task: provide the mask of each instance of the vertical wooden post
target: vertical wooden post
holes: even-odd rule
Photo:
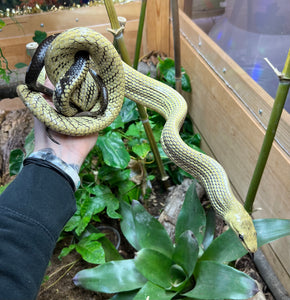
[[[145,37],[144,41],[145,47],[145,52],[148,52],[154,50],[162,51],[169,54],[170,48],[170,19],[169,21],[170,13],[170,0],[147,0],[146,26],[146,32],[144,36]]]

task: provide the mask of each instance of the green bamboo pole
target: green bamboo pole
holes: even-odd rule
[[[181,77],[182,79],[181,70],[181,61],[180,46],[180,42],[179,15],[178,0],[171,0],[171,10],[173,25],[173,29],[174,49],[175,71],[175,88],[180,94],[182,90],[182,86]]]
[[[249,188],[244,206],[246,210],[250,213],[252,213],[254,200],[260,183],[267,160],[269,155],[279,122],[284,106],[287,96],[290,85],[290,49],[282,72],[282,73],[277,74],[279,77],[279,84],[273,106],[265,136],[254,172]]]
[[[123,35],[123,31],[120,26],[115,9],[114,5],[112,0],[105,0],[104,2],[111,24],[112,30],[111,30],[114,34],[114,40],[116,41],[118,50],[119,51],[124,62],[128,64],[128,65],[132,65],[125,43]],[[147,136],[149,141],[150,146],[156,161],[161,177],[161,181],[165,181],[169,178],[165,171],[155,139],[151,128],[149,122],[147,113],[145,108],[141,105],[137,103],[137,108]],[[140,17],[143,18],[143,22],[142,27],[140,31],[142,35],[144,21],[144,17]],[[142,7],[144,11],[144,5],[142,5],[141,10],[142,15]],[[141,46],[141,40],[140,43]],[[140,23],[139,26],[140,28]],[[139,33],[139,28],[138,31]],[[145,15],[145,11],[144,12]]]
[[[145,16],[147,3],[147,0],[142,0],[140,16],[136,42],[135,51],[134,61],[133,64],[133,68],[137,70],[140,54],[141,45],[143,32]]]

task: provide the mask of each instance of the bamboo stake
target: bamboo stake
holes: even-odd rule
[[[251,182],[249,188],[244,206],[246,210],[250,213],[252,213],[254,200],[260,183],[267,160],[269,155],[276,132],[280,118],[282,113],[289,89],[290,85],[290,49],[282,72],[281,73],[270,65],[279,78],[279,84],[276,95],[269,121],[268,125],[264,139],[258,159]]]
[[[121,28],[118,20],[114,5],[112,0],[105,0],[104,3],[111,23],[112,29],[110,30],[114,35],[114,40],[116,41],[118,49],[124,62],[128,64],[128,65],[132,65],[125,43],[123,35],[123,28]],[[138,111],[145,130],[147,136],[149,141],[150,146],[154,156],[161,176],[161,180],[165,182],[168,178],[168,175],[166,174],[156,142],[154,138],[153,132],[150,126],[147,113],[145,108],[141,104],[137,104]],[[142,7],[141,12],[142,14]],[[142,27],[143,29],[143,24]]]
[[[173,29],[174,49],[175,70],[175,88],[180,94],[182,90],[182,86],[181,79],[182,78],[181,71],[181,63],[180,46],[180,42],[179,15],[179,11],[178,4],[177,0],[171,0],[171,8],[173,24]]]

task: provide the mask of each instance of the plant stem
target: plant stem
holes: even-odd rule
[[[287,96],[290,85],[290,49],[282,72],[279,77],[280,80],[275,99],[264,139],[258,159],[251,182],[249,188],[244,206],[246,210],[250,213],[252,213],[254,200],[260,183],[267,160],[269,155],[279,122],[283,109]]]
[[[137,104],[138,111],[146,133],[149,143],[157,164],[161,177],[161,181],[165,181],[169,178],[165,172],[160,155],[152,130],[148,121],[148,116],[145,108],[141,104]],[[118,49],[124,62],[128,64],[128,65],[132,65],[125,43],[122,31],[120,31],[120,26],[114,6],[114,5],[112,0],[105,0],[104,2],[111,24],[113,31],[117,32],[119,31],[116,41]],[[139,47],[140,47],[142,38],[143,24],[142,24],[141,29],[139,24],[138,34],[142,36],[136,39],[140,41]],[[143,14],[145,15],[144,5],[142,3],[141,11],[141,15]],[[144,16],[141,16],[140,19],[144,22]],[[139,56],[137,60],[138,62]],[[139,50],[140,53],[140,48]]]
[[[147,0],[142,0],[141,10],[140,15],[138,29],[136,43],[135,49],[135,53],[133,65],[133,68],[137,70],[140,54],[141,45],[143,32],[144,22],[146,10],[147,2]]]
[[[181,77],[182,79],[181,70],[181,63],[180,46],[180,42],[179,15],[179,11],[178,4],[177,0],[171,0],[171,8],[173,24],[173,29],[174,49],[175,70],[175,88],[180,94],[182,90]]]

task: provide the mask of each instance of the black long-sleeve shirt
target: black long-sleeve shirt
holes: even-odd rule
[[[73,214],[76,208],[74,192],[67,179],[56,171],[52,169],[34,164],[25,165],[17,177],[7,188],[0,197],[0,300],[32,300],[36,298],[40,286],[46,269],[59,235],[65,224]]]

